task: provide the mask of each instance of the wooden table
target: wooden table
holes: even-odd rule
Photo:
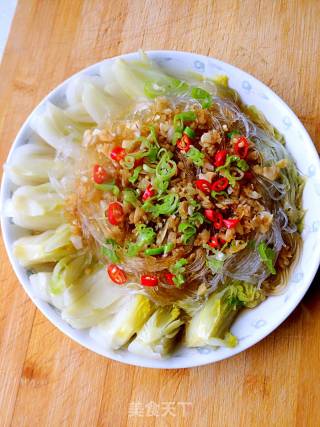
[[[212,427],[247,426],[293,426],[302,427],[320,426],[320,409],[318,401],[320,378],[320,306],[319,277],[315,281],[302,303],[281,327],[258,345],[231,359],[202,368],[168,371],[137,368],[107,360],[79,346],[63,335],[35,308],[16,280],[2,244],[0,270],[0,426],[104,426],[108,427],[131,426],[208,426]],[[105,58],[142,48],[187,50],[213,56],[234,64],[251,73],[275,90],[296,111],[320,150],[320,72],[320,2],[316,0],[259,1],[251,0],[240,1],[126,0],[20,0],[0,71],[0,155],[3,162],[20,126],[37,103],[62,80],[90,64]]]

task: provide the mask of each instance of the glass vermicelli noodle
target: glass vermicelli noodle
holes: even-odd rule
[[[124,349],[140,355],[159,358],[169,356],[179,344],[190,347],[213,346],[237,346],[237,338],[229,330],[241,309],[252,309],[270,296],[284,291],[300,252],[303,221],[302,196],[304,181],[285,145],[285,140],[256,107],[245,105],[236,91],[229,87],[226,75],[210,78],[186,74],[183,80],[169,75],[142,53],[139,61],[127,62],[121,59],[100,65],[100,75],[76,77],[68,86],[64,108],[48,103],[43,113],[33,118],[31,125],[34,133],[29,143],[16,149],[13,160],[5,167],[12,181],[18,186],[6,206],[6,213],[15,224],[30,231],[14,243],[14,253],[20,263],[31,271],[30,280],[35,294],[61,311],[62,318],[75,328],[84,329],[105,348]]]

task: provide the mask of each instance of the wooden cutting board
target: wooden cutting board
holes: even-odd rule
[[[277,331],[251,349],[231,359],[202,368],[167,371],[137,368],[110,361],[88,351],[64,336],[35,308],[18,283],[2,245],[0,270],[0,426],[104,426],[108,427],[131,426],[208,426],[212,427],[247,426],[307,426],[320,426],[320,413],[318,399],[320,379],[320,306],[319,277],[314,282],[302,303]],[[251,73],[275,90],[294,109],[320,150],[320,72],[320,2],[316,0],[260,1],[140,0],[20,0],[0,70],[0,154],[2,163],[19,128],[36,104],[62,80],[90,64],[105,58],[139,49],[171,49],[184,50],[210,55],[231,63]]]

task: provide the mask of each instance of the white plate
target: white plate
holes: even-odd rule
[[[125,363],[146,367],[161,368],[183,368],[203,365],[221,360],[232,356],[250,347],[265,337],[281,324],[301,300],[311,283],[316,273],[320,259],[320,165],[318,155],[310,138],[300,121],[285,103],[271,90],[252,76],[233,66],[212,58],[185,52],[167,51],[150,51],[149,56],[173,74],[188,70],[196,71],[209,76],[226,73],[229,77],[230,86],[237,90],[245,103],[254,105],[260,109],[271,123],[285,136],[288,148],[295,159],[302,174],[308,177],[303,198],[303,204],[306,211],[302,256],[293,273],[285,292],[281,296],[270,297],[255,309],[244,311],[237,319],[232,328],[232,332],[239,337],[239,344],[235,349],[221,348],[215,351],[209,348],[191,349],[182,348],[168,360],[154,360],[134,355],[126,351],[107,351],[91,339],[85,330],[81,331],[74,329],[61,319],[59,312],[49,305],[35,297],[31,287],[26,269],[20,266],[12,253],[12,245],[15,239],[26,233],[18,227],[12,224],[9,219],[2,216],[1,222],[6,249],[15,272],[25,290],[42,313],[57,327],[64,333],[77,342],[91,350],[109,358]],[[19,146],[28,142],[29,137],[32,132],[29,126],[30,118],[36,113],[43,109],[44,103],[49,100],[57,104],[62,104],[67,84],[76,76],[83,74],[89,75],[97,74],[100,62],[87,68],[67,80],[51,92],[32,113],[23,125],[14,142],[9,155],[9,161],[14,155],[14,150]],[[13,187],[6,174],[3,175],[1,193],[1,206],[9,198]],[[121,56],[128,60],[137,58],[138,52]],[[105,60],[113,61],[116,58]]]

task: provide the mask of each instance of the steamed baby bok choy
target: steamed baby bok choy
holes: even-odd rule
[[[34,139],[30,143],[22,145],[15,149],[14,155],[8,164],[5,165],[5,169],[8,173],[11,180],[17,185],[36,185],[48,182],[48,171],[54,169],[59,162],[55,161],[55,151],[48,145],[42,142],[38,142]]]
[[[43,114],[35,115],[32,119],[30,125],[33,130],[45,141],[52,147],[65,154],[75,156],[78,154],[78,148],[84,132],[88,127],[88,125],[72,120],[64,110],[49,102],[46,105],[46,109]]]
[[[186,328],[185,342],[188,347],[196,347],[209,345],[216,347],[220,346],[233,347],[237,345],[237,338],[229,332],[229,328],[240,309],[245,307],[249,308],[253,308],[266,298],[254,285],[239,281],[234,281],[226,287],[211,294],[203,306],[192,318]]]
[[[33,231],[45,231],[50,229],[54,229],[65,222],[63,212],[63,200],[57,193],[50,183],[48,183],[35,186],[23,186],[18,188],[14,193],[12,197],[6,204],[6,215],[12,219],[15,224]]]
[[[55,230],[50,230],[37,235],[32,235],[20,238],[15,241],[13,245],[13,253],[14,255],[22,266],[27,267],[34,266],[45,263],[56,262],[62,258],[75,252],[75,248],[72,242],[72,233],[70,225],[64,224],[59,227]]]
[[[52,277],[50,281],[50,292],[56,295],[61,294],[65,290],[72,285],[77,283],[81,277],[85,276],[87,272],[91,272],[93,265],[92,254],[88,251],[81,251],[67,256],[61,259],[55,266],[53,270]]]
[[[136,338],[131,342],[128,348],[130,352],[149,357],[158,358],[169,355],[173,349],[176,342],[176,338],[184,322],[181,318],[181,312],[179,308],[174,306],[166,306],[158,308],[138,333]]]
[[[80,329],[87,328],[99,323],[118,310],[122,300],[126,293],[124,288],[115,285],[107,280],[103,266],[100,264],[89,264],[90,258],[85,262],[86,267],[80,268],[81,275],[77,270],[79,262],[84,260],[82,254],[78,257],[65,257],[62,262],[67,264],[66,268],[61,270],[61,275],[56,272],[42,272],[31,275],[30,280],[35,295],[62,310],[62,318],[75,328]],[[66,258],[70,259],[69,264],[66,260]]]
[[[104,268],[98,263],[90,273],[83,275],[81,279],[68,288],[66,293],[68,297],[73,296],[62,311],[62,318],[74,327],[78,329],[87,328],[99,324],[119,311],[124,302],[124,298],[127,293],[125,288],[118,286],[107,280]]]
[[[132,337],[140,330],[156,308],[149,298],[144,295],[138,294],[133,294],[124,299],[123,304],[119,311],[115,314],[90,330],[90,336],[106,348],[118,349],[127,344]]]

